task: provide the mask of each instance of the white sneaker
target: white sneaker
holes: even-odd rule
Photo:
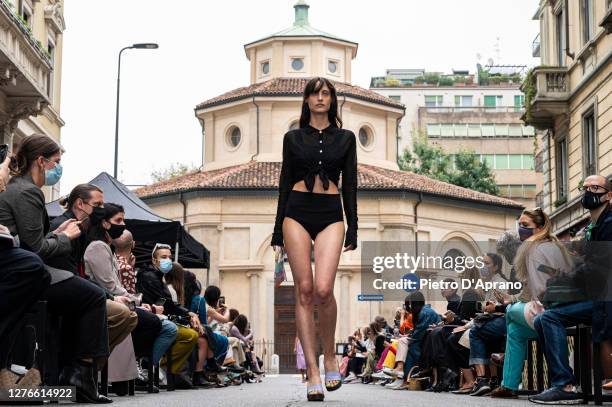
[[[343,382],[346,383],[348,383],[357,379],[357,378],[353,372],[351,372],[344,380]]]
[[[396,379],[396,380],[389,384],[385,385],[386,388],[395,389],[400,387],[403,383],[403,379]]]
[[[167,385],[166,376],[164,369],[162,369],[161,367],[157,370],[159,370],[159,384],[162,385]]]
[[[381,371],[382,372],[379,372],[372,374],[372,378],[377,379],[387,379],[390,377],[386,375],[386,374]]]
[[[384,367],[382,372],[388,376],[395,377],[397,376],[397,371],[393,369],[388,367]]]

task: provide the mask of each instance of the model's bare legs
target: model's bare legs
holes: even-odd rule
[[[314,285],[311,264],[311,238],[307,231],[297,222],[291,218],[285,217],[283,224],[283,231],[284,243],[294,280],[296,295],[296,320],[298,335],[301,342],[307,367],[308,384],[321,384],[320,373],[315,349],[316,343],[314,316]]]
[[[324,361],[325,372],[337,372],[338,368],[335,356],[335,335],[337,316],[337,304],[334,295],[334,284],[342,247],[344,236],[344,222],[337,222],[329,225],[317,235],[314,244],[315,272],[315,282],[314,286],[315,296],[319,305],[319,313],[320,335],[323,347]]]

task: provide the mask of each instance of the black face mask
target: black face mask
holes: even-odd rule
[[[596,209],[607,203],[607,201],[601,202],[601,198],[607,194],[608,192],[596,193],[589,191],[585,191],[584,195],[582,196],[581,203],[584,208],[589,210]]]
[[[106,232],[109,234],[110,238],[114,240],[120,237],[123,233],[125,229],[125,225],[119,225],[111,224],[111,225],[110,229]]]
[[[92,225],[99,225],[104,219],[106,212],[105,214],[105,209],[101,207],[93,207],[92,213],[89,216]]]

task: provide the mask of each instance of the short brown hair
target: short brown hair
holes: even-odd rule
[[[16,154],[12,157],[9,165],[12,175],[19,176],[25,175],[29,172],[32,165],[36,159],[41,156],[47,159],[57,153],[62,153],[64,150],[53,140],[49,137],[41,134],[34,134],[24,138],[18,146],[16,150]]]

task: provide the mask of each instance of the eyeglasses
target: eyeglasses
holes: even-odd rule
[[[595,193],[602,191],[609,192],[609,190],[599,185],[592,185],[588,186],[584,185],[580,186],[576,189],[580,192],[584,192],[587,191]]]
[[[153,257],[158,249],[165,249],[172,250],[171,246],[167,244],[160,243],[156,243],[152,252]]]

